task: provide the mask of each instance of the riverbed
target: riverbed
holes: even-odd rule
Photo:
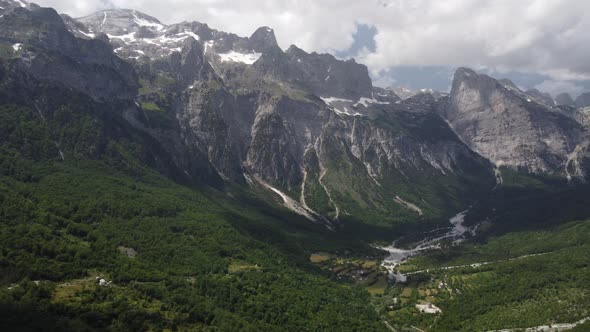
[[[383,261],[381,265],[386,268],[389,274],[390,278],[394,279],[398,282],[406,282],[407,276],[397,271],[397,267],[408,258],[419,255],[424,251],[440,249],[442,241],[452,241],[452,243],[458,243],[464,240],[468,235],[473,236],[479,224],[471,227],[464,226],[465,217],[470,210],[464,210],[449,219],[450,226],[448,231],[442,234],[431,236],[427,236],[422,240],[414,244],[409,248],[404,248],[396,247],[396,241],[389,246],[380,246],[379,248],[388,252],[390,254]]]

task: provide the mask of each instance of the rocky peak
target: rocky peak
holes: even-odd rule
[[[91,33],[87,27],[81,22],[76,20],[70,16],[66,14],[60,14],[61,17],[68,30],[77,37],[87,39],[96,37]]]
[[[443,114],[464,142],[498,166],[506,166],[524,169],[531,172],[546,173],[555,173],[570,176],[567,167],[576,146],[585,142],[587,135],[584,130],[571,116],[535,101],[518,89],[502,83],[486,75],[478,74],[471,69],[459,68],[455,75],[449,100]]]
[[[180,54],[180,69],[178,73],[180,75],[182,82],[186,85],[191,84],[197,80],[207,80],[214,77],[214,72],[207,60],[205,58],[204,51],[202,45],[192,37],[185,39]]]
[[[116,36],[133,33],[138,31],[141,29],[145,32],[146,29],[152,31],[162,31],[166,26],[157,19],[148,15],[135,10],[127,9],[110,9],[97,12],[85,17],[79,18],[77,20],[86,25],[93,32],[103,32],[109,35],[116,35]]]
[[[480,75],[473,70],[468,68],[458,68],[455,72],[450,96],[451,100],[459,98],[463,100],[456,100],[456,103],[460,103],[463,105],[476,105],[474,104],[488,105],[490,100],[491,94],[499,89],[500,87],[506,87],[494,79],[486,75]]]
[[[304,57],[308,55],[309,54],[295,45],[292,44],[287,50],[288,51],[284,52],[292,58],[299,58]]]
[[[190,31],[199,36],[199,39],[204,41],[207,40],[212,40],[214,35],[217,31],[211,28],[205,23],[193,21],[191,22],[184,22],[170,25],[166,30],[166,35],[175,35],[184,33]]]
[[[23,69],[38,79],[60,83],[66,86],[82,92],[96,99],[126,99],[134,96],[137,89],[135,72],[131,66],[113,54],[112,47],[100,40],[86,40],[76,38],[68,29],[61,16],[53,9],[30,5],[27,9],[19,7],[0,18],[0,43],[9,43],[18,44],[22,51],[16,61],[20,63]]]
[[[38,46],[62,53],[79,52],[76,46],[75,38],[69,32],[62,19],[54,9],[35,6],[30,6],[30,10],[23,7],[18,7],[9,13],[3,16],[0,21],[0,38],[9,41]]]
[[[555,101],[556,105],[573,105],[575,104],[573,98],[567,93],[561,93],[556,96]]]
[[[250,45],[250,47],[253,51],[261,53],[266,51],[272,48],[277,48],[278,46],[276,38],[273,29],[265,26],[259,28],[250,36],[248,40]]]
[[[291,46],[285,54],[292,69],[291,74],[286,79],[290,80],[295,84],[302,87],[319,96],[326,97],[332,97],[348,99],[355,101],[362,97],[371,98],[372,94],[372,82],[369,76],[367,67],[357,63],[353,58],[345,61],[337,59],[333,56],[329,54],[319,54],[314,52],[310,54],[300,49],[295,46]]]

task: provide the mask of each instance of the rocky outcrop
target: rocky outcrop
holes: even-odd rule
[[[459,68],[455,74],[451,94],[447,105],[442,112],[462,140],[475,150],[498,166],[507,166],[523,169],[531,172],[560,174],[568,176],[567,166],[577,146],[584,143],[587,138],[587,132],[571,115],[565,114],[558,109],[553,109],[524,96],[518,91],[509,88],[490,77],[465,68]]]

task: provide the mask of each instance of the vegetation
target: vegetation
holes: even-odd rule
[[[158,162],[167,158],[149,139],[125,125],[114,111],[117,105],[99,104],[72,93],[66,96],[49,87],[40,87],[38,98],[46,101],[41,109],[22,101],[0,106],[0,307],[3,311],[0,326],[1,330],[123,330],[127,331],[168,330],[270,331],[275,330],[345,331],[385,330],[383,323],[368,305],[369,295],[363,288],[335,280],[308,261],[309,250],[336,250],[346,244],[331,233],[288,212],[270,206],[257,199],[255,194],[229,186],[222,191],[198,186],[182,186],[160,174],[177,174],[171,164]],[[133,249],[137,256],[129,257],[119,247]],[[357,249],[366,248],[358,242]]]
[[[416,327],[431,331],[465,331],[534,326],[556,322],[571,322],[590,316],[589,288],[590,212],[588,186],[566,185],[558,180],[503,170],[504,186],[485,197],[466,197],[474,186],[483,194],[492,186],[490,173],[474,171],[460,177],[390,172],[382,187],[396,188],[395,194],[371,185],[373,179],[350,176],[365,173],[365,166],[344,158],[332,158],[322,182],[330,192],[344,193],[333,198],[347,207],[339,212],[342,223],[337,234],[266,202],[255,192],[230,183],[214,188],[187,179],[155,141],[144,133],[132,129],[119,112],[131,106],[125,102],[97,102],[79,94],[26,77],[13,81],[6,79],[11,69],[4,62],[0,68],[0,275],[0,330],[45,331],[138,331],[155,330],[250,331],[386,331],[383,319],[396,328]],[[410,260],[399,268],[410,276],[407,284],[389,284],[379,262],[383,254],[366,244],[375,240],[390,241],[393,236],[430,229],[468,204],[475,203],[468,221],[474,224],[489,218],[472,242],[450,247]],[[151,129],[167,128],[169,103],[166,92],[173,82],[169,77],[159,76],[142,79],[139,99],[144,117],[139,119]],[[320,175],[319,166],[309,170],[308,204],[322,212],[336,213],[330,197],[316,180]],[[437,137],[449,138],[437,119],[428,116],[414,128],[399,121],[415,121],[401,117],[381,124],[389,128],[409,128],[406,134],[417,136],[435,132]],[[424,216],[393,202],[378,204],[394,194],[421,205]],[[284,94],[305,101],[306,96],[288,88]],[[208,93],[221,93],[217,82],[204,87]],[[440,308],[441,313],[421,313],[423,306]]]
[[[531,327],[556,323],[571,323],[590,316],[590,259],[587,254],[590,249],[590,220],[569,223],[543,230],[514,232],[488,239],[485,243],[464,245],[451,247],[409,260],[402,268],[409,277],[409,284],[392,287],[383,297],[374,300],[381,313],[395,326],[401,327],[413,325],[431,331],[465,331]],[[415,304],[432,303],[442,309],[442,314],[420,313]]]

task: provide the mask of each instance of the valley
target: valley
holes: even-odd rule
[[[0,0],[0,310],[0,331],[513,331],[531,328],[588,331],[590,312],[590,160],[587,94],[558,100],[538,90],[523,90],[510,81],[462,67],[455,70],[449,92],[376,86],[366,65],[331,55],[305,51],[294,45],[282,49],[272,28],[261,26],[246,38],[193,20],[168,24],[137,10],[112,8],[75,18],[26,1]]]

